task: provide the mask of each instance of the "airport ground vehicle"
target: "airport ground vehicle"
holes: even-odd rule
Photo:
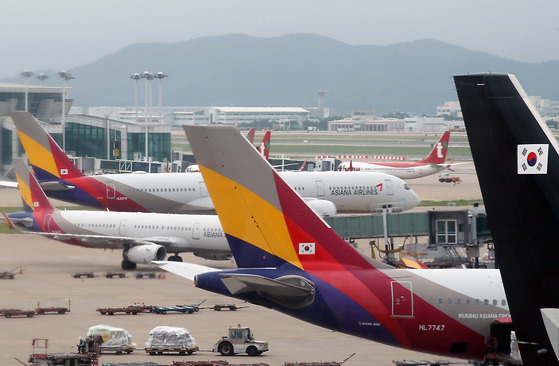
[[[101,336],[103,340],[101,347],[103,353],[108,352],[115,352],[116,354],[127,353],[131,353],[135,350],[136,346],[132,339],[132,337],[125,329],[104,325],[99,325],[88,328],[87,337]]]
[[[135,275],[136,278],[139,279],[147,278],[152,279],[156,278],[156,274],[153,272],[137,272]]]
[[[240,326],[234,327],[229,327],[228,336],[224,336],[213,346],[213,352],[218,352],[222,355],[227,356],[233,355],[239,353],[246,353],[250,356],[257,356],[268,350],[268,342],[264,341],[258,341],[254,339],[249,327],[244,327]]]
[[[456,184],[461,182],[461,178],[459,177],[451,176],[447,173],[440,175],[439,180],[440,183],[452,183]]]
[[[135,315],[139,313],[151,311],[152,307],[151,306],[139,305],[129,305],[131,306],[119,307],[111,307],[99,308],[95,310],[99,312],[103,315],[107,314],[109,315],[113,315],[116,313],[123,313]]]
[[[32,317],[35,315],[35,311],[33,310],[10,309],[0,309],[0,316],[3,316],[7,318],[10,318],[14,316],[21,316]]]
[[[150,331],[148,341],[146,345],[145,351],[151,355],[167,353],[177,353],[182,355],[187,354],[191,354],[199,350],[194,338],[191,335],[187,329],[183,328],[164,326],[158,326]]]
[[[232,311],[235,311],[242,308],[246,308],[248,306],[238,306],[234,304],[230,303],[224,304],[226,303],[219,303],[221,304],[216,304],[213,306],[213,310],[217,311],[221,311],[223,309],[228,309]]]
[[[14,279],[15,277],[14,271],[17,267],[10,271],[6,271],[0,272],[0,279]],[[20,270],[20,275],[21,273],[21,268]]]
[[[45,315],[43,314],[51,313],[64,314],[67,312],[69,312],[69,309],[65,307],[52,307],[44,308],[38,307],[36,311],[36,314]]]

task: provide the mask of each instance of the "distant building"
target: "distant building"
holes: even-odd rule
[[[358,110],[359,111],[354,111],[352,116],[339,120],[328,121],[328,127],[329,131],[404,131],[404,120],[395,118],[382,118],[374,116],[374,111]]]
[[[62,114],[62,87],[58,87],[27,85],[28,97],[28,111],[41,120],[48,121],[55,116]],[[0,116],[9,116],[11,111],[17,110],[21,111],[25,110],[25,85],[15,84],[8,84],[0,83]],[[73,100],[67,98],[65,102],[66,114],[70,110]],[[72,89],[70,86],[65,88],[66,96]]]
[[[223,124],[236,125],[242,123],[251,123],[260,120],[266,120],[274,122],[296,121],[299,126],[302,126],[302,122],[309,119],[310,115],[309,111],[305,109],[297,107],[209,107],[207,110],[208,124]]]
[[[456,118],[462,118],[462,114],[460,105],[458,101],[447,101],[442,105],[437,106],[436,116],[448,116]]]

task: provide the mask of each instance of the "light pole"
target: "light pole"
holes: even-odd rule
[[[159,72],[153,76],[158,79],[159,79],[159,122],[161,122],[162,116],[162,79],[169,76],[161,72]]]
[[[41,83],[45,80],[49,78],[49,76],[43,73],[41,73],[36,76],[41,82]]]
[[[135,80],[135,111],[136,123],[138,123],[138,81],[141,77],[139,73],[135,73],[129,77],[134,80]]]
[[[74,79],[74,78],[70,73],[65,70],[61,70],[60,72],[59,70],[59,75],[62,79],[63,80],[62,101],[62,121],[63,145],[62,149],[65,153],[66,152],[65,147],[65,126],[66,128],[65,119],[65,98],[66,100],[65,91],[66,85],[69,80]]]
[[[145,79],[145,102],[146,106],[145,129],[145,154],[146,160],[148,157],[148,136],[149,120],[151,117],[151,81],[155,77],[150,72],[146,71],[140,77]],[[149,97],[148,94],[148,87],[149,89]]]
[[[25,78],[25,111],[28,112],[28,78],[32,76],[33,74],[34,73],[26,69],[22,72],[19,74]]]

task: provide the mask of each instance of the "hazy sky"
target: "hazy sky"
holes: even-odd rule
[[[239,33],[262,37],[271,37],[294,33],[310,33],[326,36],[353,45],[385,45],[428,38],[525,62],[541,62],[559,59],[559,0],[538,0],[531,2],[524,0],[344,0],[287,0],[277,1],[255,0],[162,0],[158,1],[132,0],[1,0],[0,5],[0,77],[11,77],[26,69],[33,71],[47,69],[68,69],[91,62],[105,55],[113,53],[131,44],[142,42],[180,42],[203,36]]]

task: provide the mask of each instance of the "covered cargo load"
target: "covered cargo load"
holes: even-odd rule
[[[149,338],[146,344],[146,352],[151,354],[167,352],[177,352],[181,354],[187,353],[190,354],[198,350],[195,340],[191,335],[188,330],[184,328],[165,326],[158,326],[151,330],[149,334]]]
[[[87,336],[101,336],[103,340],[101,347],[103,352],[130,353],[136,349],[136,343],[133,342],[132,337],[125,329],[104,325],[97,325],[89,328],[88,331]]]

